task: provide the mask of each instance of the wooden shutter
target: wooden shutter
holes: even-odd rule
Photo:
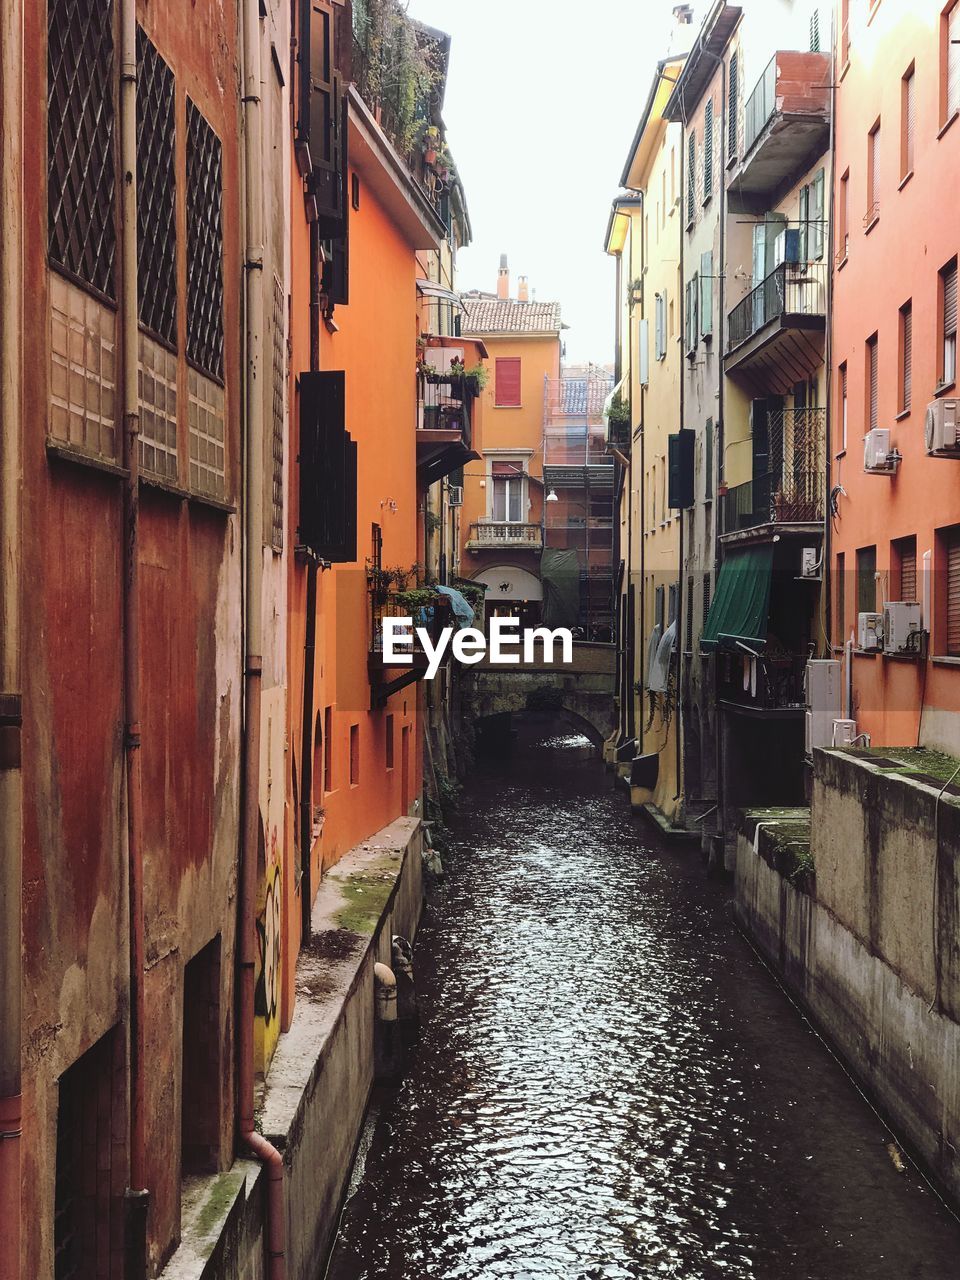
[[[878,382],[879,372],[878,349],[878,341],[875,337],[868,341],[868,393],[869,399],[868,408],[869,416],[868,421],[870,430],[876,429],[878,425]]]
[[[810,201],[810,185],[804,185],[799,191],[799,258],[801,262],[808,262],[810,254],[809,231]]]
[[[947,621],[946,634],[948,654],[954,656],[960,655],[960,531],[954,530],[947,536],[947,607],[946,611]]]
[[[694,593],[694,579],[691,575],[687,581],[686,606],[686,616],[684,620],[684,634],[685,638],[684,649],[685,653],[691,653],[693,646],[693,615]]]
[[[666,348],[665,339],[665,295],[657,294],[655,300],[655,333],[656,355],[657,360],[664,358]]]
[[[714,424],[712,418],[707,418],[705,426],[704,448],[705,452],[705,500],[712,501],[713,493],[714,449]]]
[[[688,139],[687,176],[687,222],[692,224],[695,214],[695,178],[696,156],[696,138],[695,131],[691,128]]]
[[[299,381],[300,398],[299,497],[298,544],[307,548],[320,558],[331,562],[348,563],[355,561],[357,554],[357,446],[345,429],[345,375],[343,371],[301,373]]]
[[[943,331],[945,338],[957,332],[957,264],[955,260],[952,265],[945,269],[943,273]]]
[[[876,550],[875,546],[857,550],[857,602],[858,612],[876,612]]]
[[[517,357],[498,357],[495,361],[495,404],[499,407],[521,407],[521,360]]]
[[[296,141],[300,167],[307,175],[311,192],[316,204],[322,239],[331,238],[341,234],[346,214],[346,169],[347,113],[346,86],[349,81],[349,56],[352,45],[352,17],[350,4],[327,0],[302,0],[300,44],[301,51],[300,94]]]
[[[710,573],[708,572],[703,574],[703,596],[702,619],[702,624],[705,625],[710,610],[712,581]]]
[[[819,12],[819,8],[814,8],[810,16],[810,51],[815,52],[820,52],[820,33]]]
[[[901,540],[898,545],[900,568],[900,591],[899,600],[904,601],[918,601],[917,588],[917,560],[916,537]]]
[[[915,74],[912,70],[904,81],[903,104],[903,137],[904,153],[902,162],[903,176],[912,171],[914,166],[915,110]]]
[[[730,57],[728,77],[727,130],[728,161],[737,155],[737,124],[739,81],[739,52],[735,50]]]
[[[649,320],[641,319],[639,326],[638,338],[639,354],[639,381],[642,386],[647,386],[649,382]]]
[[[904,411],[911,407],[912,393],[912,306],[908,304],[901,310],[901,344],[902,348],[901,357],[902,362],[901,371],[901,403],[900,408]]]
[[[845,553],[838,553],[836,559],[836,615],[835,619],[837,642],[842,645],[846,642],[845,623],[845,601],[846,597],[845,584]]]
[[[706,101],[704,116],[704,163],[703,196],[704,201],[711,197],[712,191],[714,134],[714,105],[712,97]]]
[[[812,209],[813,225],[811,231],[812,257],[815,261],[822,259],[824,250],[825,236],[824,211],[825,205],[824,200],[825,178],[825,171],[821,168],[815,176],[812,186]]]
[[[712,334],[713,308],[713,258],[712,251],[701,254],[700,263],[700,300],[699,309],[700,331],[702,335]]]

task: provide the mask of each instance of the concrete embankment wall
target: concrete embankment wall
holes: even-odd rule
[[[737,844],[736,901],[739,920],[892,1119],[894,1125],[956,1201],[960,1199],[960,801],[948,795],[937,802],[938,785],[886,769],[882,763],[831,752],[817,752],[808,834],[798,813],[747,813]]]
[[[313,912],[313,940],[297,962],[297,1008],[290,1030],[280,1038],[257,1111],[257,1127],[283,1154],[285,1179],[287,1280],[317,1280],[329,1252],[373,1082],[374,991],[373,966],[378,960],[391,965],[391,939],[395,933],[414,940],[422,904],[422,832],[418,819],[399,819],[347,854],[324,878]],[[261,1280],[264,1275],[264,1172],[258,1163],[239,1159],[227,1174],[189,1179],[184,1187],[183,1232],[180,1246],[161,1275],[163,1280]]]

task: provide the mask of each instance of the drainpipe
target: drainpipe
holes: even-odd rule
[[[681,645],[682,639],[682,606],[684,578],[683,508],[678,511],[678,563],[679,569],[676,642],[677,662],[677,721],[675,740],[676,791],[673,801],[682,800],[684,793],[684,781],[682,769],[682,747],[684,700],[684,676]],[[686,359],[683,351],[685,327],[684,241],[686,232],[681,218],[678,264],[681,287],[677,301],[678,318],[682,352],[679,373],[679,430],[684,430]],[[686,198],[686,138],[685,133],[680,147],[679,186],[682,212]],[[685,108],[682,114],[682,122],[685,130],[688,125]]]
[[[144,1022],[144,940],[142,763],[140,714],[139,575],[139,489],[138,284],[136,106],[137,81],[135,0],[123,0],[121,11],[120,132],[122,184],[121,199],[121,291],[122,399],[125,478],[123,527],[123,677],[124,682],[129,936],[129,1067],[130,1074],[129,1155],[126,1232],[127,1275],[141,1277],[146,1274],[146,1240],[149,1193],[146,1187]]]
[[[240,1139],[253,1156],[265,1164],[267,1173],[266,1222],[268,1280],[285,1280],[285,1224],[283,1160],[276,1148],[256,1131],[254,1121],[254,988],[256,949],[255,927],[259,825],[259,774],[262,674],[263,452],[264,443],[262,366],[263,286],[260,35],[259,0],[243,0],[243,30],[244,223],[245,227],[244,277],[246,322],[244,378],[246,479],[244,501],[246,557],[245,580],[244,769],[239,908],[240,991],[238,1029],[238,1103]]]
[[[0,1029],[0,1237],[0,1276],[20,1277],[21,1207],[21,1028],[22,954],[21,931],[22,870],[21,674],[20,647],[21,565],[21,417],[22,357],[21,318],[22,283],[22,107],[23,9],[19,0],[2,0],[0,7],[0,112],[4,181],[0,190]]]
[[[825,247],[825,264],[827,271],[827,289],[825,345],[824,434],[824,529],[821,572],[821,611],[824,622],[824,652],[829,656],[833,656],[832,631],[832,594],[831,587],[832,529],[830,513],[830,495],[832,488],[832,418],[833,396],[832,361],[832,317],[833,313],[835,236],[834,217],[836,186],[835,125],[837,90],[837,76],[831,73],[831,101],[828,152],[831,168],[829,195],[824,204],[824,213],[827,223],[826,236],[821,227],[821,242]],[[831,67],[833,70],[837,47],[837,16],[835,11],[831,19]]]

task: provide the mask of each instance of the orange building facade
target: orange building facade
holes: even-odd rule
[[[842,2],[837,10],[834,265],[831,350],[832,400],[830,456],[834,512],[831,533],[833,640],[838,649],[852,640],[853,718],[875,745],[925,745],[958,753],[960,741],[960,451],[950,446],[937,455],[929,452],[928,432],[949,431],[956,409],[957,254],[960,249],[960,224],[948,198],[960,175],[960,7],[886,0],[871,6]],[[860,634],[860,615],[879,613],[891,602],[915,606],[901,613],[908,627],[919,618],[926,640],[906,638],[901,654],[868,651],[871,636]],[[873,471],[865,471],[864,448],[875,439],[887,455]],[[896,641],[889,621],[884,649]]]

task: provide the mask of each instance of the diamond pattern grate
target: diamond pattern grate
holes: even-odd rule
[[[172,347],[176,345],[176,294],[177,290],[175,204],[174,141],[174,74],[140,26],[137,30],[138,84],[137,89],[137,171],[139,320]]]
[[[219,139],[193,102],[187,98],[187,355],[196,366],[218,380],[223,378],[224,332],[223,324],[222,147]]]
[[[111,299],[115,298],[114,261],[116,252],[113,71],[114,49],[112,0],[48,0],[48,246],[51,260]]]
[[[272,547],[279,553],[283,548],[284,398],[286,364],[285,313],[283,284],[275,274],[274,279],[272,367],[273,380],[272,395]]]

